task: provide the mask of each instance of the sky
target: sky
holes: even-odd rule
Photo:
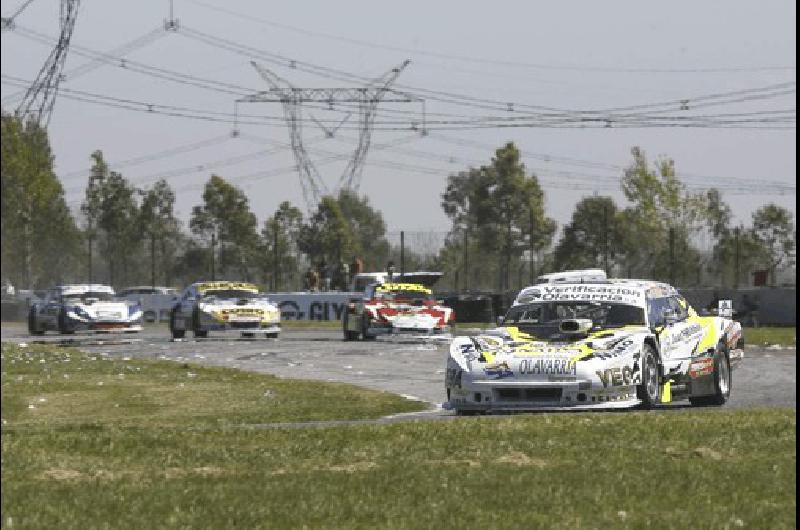
[[[59,94],[49,126],[57,173],[62,180],[69,204],[77,211],[84,192],[92,152],[100,148],[111,167],[142,188],[164,176],[177,192],[177,215],[186,222],[211,173],[219,174],[246,191],[260,224],[284,201],[306,208],[280,102],[239,103],[239,124],[232,124],[236,98],[269,88],[250,63],[252,59],[297,88],[358,87],[410,59],[392,87],[425,101],[380,103],[359,189],[384,216],[390,232],[446,232],[450,225],[439,203],[449,174],[489,162],[495,149],[512,140],[521,149],[526,168],[538,176],[545,192],[547,213],[562,225],[568,222],[576,201],[593,194],[608,195],[625,205],[618,180],[634,146],[642,147],[650,158],[671,157],[681,178],[695,191],[712,186],[720,188],[737,221],[748,225],[753,210],[770,201],[796,212],[796,130],[793,122],[780,128],[654,127],[589,126],[584,128],[544,127],[528,114],[546,108],[571,113],[670,102],[667,111],[676,114],[681,99],[693,107],[707,96],[774,86],[765,92],[743,92],[759,96],[702,108],[710,114],[796,110],[796,6],[793,1],[553,2],[405,1],[401,5],[349,0],[266,3],[257,1],[174,0],[177,31],[164,31],[164,21],[170,17],[168,0],[112,1],[82,0]],[[59,1],[33,0],[2,36],[2,109],[12,112],[21,98],[21,86],[35,78],[58,33]],[[334,190],[357,144],[358,110],[341,103],[332,109],[303,107],[302,136],[309,156],[327,187]],[[521,116],[517,127],[463,127],[464,119]],[[188,113],[175,107],[194,109],[215,121],[145,112],[141,101],[175,114]],[[0,9],[6,18],[25,2],[3,0]],[[116,98],[113,106],[97,105],[97,96]],[[419,134],[424,109],[429,134]],[[178,73],[184,83],[169,81]]]

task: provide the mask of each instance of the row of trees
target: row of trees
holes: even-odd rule
[[[53,159],[45,131],[6,115],[2,116],[2,276],[20,286],[45,286],[61,281],[99,281],[121,286],[136,284],[182,285],[201,278],[237,278],[262,283],[269,289],[301,288],[304,271],[311,266],[329,274],[359,256],[366,270],[382,270],[391,259],[399,264],[400,249],[388,243],[384,218],[366,199],[349,190],[325,197],[308,216],[286,201],[260,225],[244,192],[216,174],[211,176],[204,189],[201,204],[193,208],[187,228],[174,216],[175,193],[164,179],[145,189],[135,187],[119,172],[111,171],[100,150],[91,155],[93,163],[77,221],[66,204],[62,186],[53,171]],[[632,149],[633,159],[620,182],[628,205],[620,207],[610,197],[590,196],[579,201],[558,242],[554,240],[558,226],[545,212],[545,196],[536,176],[526,170],[516,145],[508,143],[485,165],[451,175],[442,196],[442,208],[453,224],[439,253],[422,256],[406,250],[403,255],[406,270],[421,268],[445,271],[442,288],[509,290],[526,283],[539,273],[578,267],[601,267],[613,274],[664,279],[680,285],[700,284],[745,285],[751,269],[766,268],[772,273],[794,261],[795,233],[790,212],[769,204],[754,213],[752,226],[733,226],[731,210],[717,190],[691,194],[676,176],[673,160],[659,159],[652,165],[640,149]],[[713,251],[705,252],[695,244],[701,233],[713,239]]]

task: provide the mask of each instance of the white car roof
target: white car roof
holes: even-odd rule
[[[74,294],[82,294],[88,292],[99,292],[114,295],[115,292],[113,288],[107,285],[97,284],[70,284],[58,286],[56,289],[63,295]]]
[[[603,281],[572,283],[558,282],[537,284],[521,290],[514,301],[513,305],[536,302],[553,301],[608,301],[644,307],[647,299],[669,296],[679,294],[675,288],[667,284],[651,280],[621,279],[610,279]]]
[[[551,283],[581,283],[599,281],[603,281],[607,279],[605,271],[601,269],[584,269],[582,270],[571,270],[552,273],[541,275],[536,279],[536,284]]]

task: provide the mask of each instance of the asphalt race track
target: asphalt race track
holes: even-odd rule
[[[443,379],[447,348],[447,341],[427,342],[416,340],[379,339],[374,341],[344,342],[339,331],[284,330],[278,339],[254,338],[240,338],[235,335],[214,336],[212,331],[208,339],[187,339],[173,343],[165,326],[154,325],[137,334],[74,335],[66,337],[50,333],[40,337],[29,336],[23,323],[3,323],[1,341],[33,344],[37,342],[62,343],[81,348],[88,352],[123,357],[172,360],[182,362],[224,366],[290,378],[345,382],[379,390],[383,390],[429,402],[436,409],[444,400]],[[747,346],[743,363],[733,373],[732,396],[725,408],[778,407],[796,407],[796,348],[761,347]],[[683,407],[689,402],[679,402],[663,408]],[[453,414],[440,410],[437,414],[448,415]]]

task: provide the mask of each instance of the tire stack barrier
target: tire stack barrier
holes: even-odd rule
[[[495,319],[492,296],[483,294],[450,294],[441,298],[446,306],[452,307],[455,312],[457,323],[474,322],[493,322]]]

